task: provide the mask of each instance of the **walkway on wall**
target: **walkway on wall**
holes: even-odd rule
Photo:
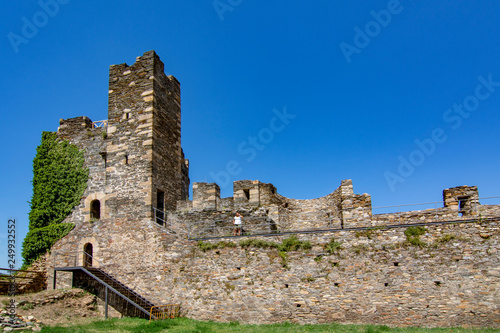
[[[456,220],[432,222],[416,223],[406,224],[388,225],[376,227],[361,227],[341,228],[323,229],[303,230],[283,231],[271,233],[249,234],[245,234],[241,236],[225,236],[203,237],[189,238],[189,240],[200,241],[232,238],[255,237],[261,237],[278,236],[298,234],[304,234],[323,233],[345,231],[350,231],[371,230],[378,229],[383,230],[383,229],[406,228],[414,226],[421,226],[442,225],[447,224],[470,223],[474,223],[479,222],[478,219],[472,220],[469,219],[465,220],[460,220]],[[498,217],[484,218],[479,221],[482,223],[500,221],[500,216]]]
[[[500,218],[500,196],[482,198],[464,199],[454,208],[441,206],[443,202],[435,202],[378,207],[355,207],[338,211],[331,211],[322,210],[309,212],[293,211],[283,211],[276,215],[244,217],[243,236],[233,236],[234,228],[232,224],[230,212],[224,212],[220,215],[214,214],[214,218],[201,218],[199,222],[182,222],[182,214],[178,216],[174,213],[165,212],[153,209],[155,221],[163,226],[167,232],[192,240],[203,240],[244,237],[271,236],[293,234],[319,233],[354,230],[405,228],[411,226],[417,226],[464,223],[495,221]]]

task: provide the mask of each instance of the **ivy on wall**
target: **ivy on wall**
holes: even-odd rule
[[[28,265],[40,255],[45,253],[59,239],[63,237],[72,229],[74,225],[61,222],[72,212],[73,208],[79,204],[87,185],[88,175],[88,169],[84,168],[84,155],[77,147],[66,141],[59,140],[56,133],[43,131],[41,143],[37,148],[37,153],[33,162],[33,194],[30,204],[31,210],[29,214],[29,231],[23,243],[22,255],[24,259],[24,265]]]
[[[24,259],[24,263],[23,266],[28,266],[40,256],[50,249],[55,242],[66,235],[74,228],[74,224],[70,223],[60,223],[58,224],[53,224],[45,227],[33,229],[28,232],[24,240],[23,245],[22,255]]]

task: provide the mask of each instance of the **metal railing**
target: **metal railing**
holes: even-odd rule
[[[150,321],[155,319],[158,320],[169,319],[178,318],[180,315],[180,304],[169,304],[167,305],[155,306],[151,307],[150,312]]]
[[[168,219],[168,212],[163,211],[158,209],[154,207],[152,207],[153,211],[153,220],[157,223],[163,226],[169,233],[174,234],[186,236],[189,238],[189,232],[190,231],[185,228],[181,227],[182,222],[178,221],[177,223],[173,223],[173,221]]]
[[[99,121],[96,121],[92,123],[94,129],[95,128],[106,128],[108,125],[108,120],[103,120]]]
[[[243,216],[242,235],[246,236],[267,234],[294,233],[335,230],[344,229],[392,226],[420,223],[446,223],[456,221],[466,222],[495,217],[500,217],[500,196],[464,199],[456,202],[455,207],[443,207],[443,201],[412,204],[374,207],[354,207],[336,211],[290,212],[267,216]],[[175,213],[164,212],[154,208],[154,219],[166,228],[170,233],[185,235],[189,239],[216,238],[234,236],[235,227],[232,223],[232,219],[207,219],[197,222],[184,222],[180,220],[174,224],[168,214],[176,217]],[[483,204],[489,201],[493,204],[487,205]]]
[[[61,258],[73,257],[72,254],[74,255],[73,267],[77,267],[81,266],[86,267],[91,267],[98,268],[104,272],[108,277],[114,280],[118,283],[125,285],[135,296],[144,299],[149,302],[155,304],[161,304],[162,302],[149,293],[143,290],[135,284],[131,286],[130,283],[126,284],[115,278],[106,273],[105,268],[107,266],[100,262],[91,255],[83,251],[72,251],[70,252],[66,252],[62,254],[54,251],[53,269],[64,267],[72,267],[69,265],[56,265],[56,261],[58,257]],[[79,265],[78,255],[80,254],[84,255],[83,257],[82,265]],[[98,264],[98,266],[95,266],[94,262]],[[143,297],[143,296],[147,296],[147,299]],[[92,260],[88,260],[89,257]]]

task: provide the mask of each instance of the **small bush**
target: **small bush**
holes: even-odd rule
[[[427,244],[421,240],[420,241],[420,236],[426,233],[427,229],[425,227],[419,226],[411,226],[406,229],[404,233],[406,235],[407,239],[407,244],[409,244],[420,247],[425,247]]]
[[[436,243],[445,243],[450,241],[456,238],[456,236],[451,234],[446,234],[448,235],[445,235],[441,237],[436,240]]]
[[[411,226],[406,229],[404,233],[407,237],[410,236],[417,236],[423,235],[425,234],[427,230],[425,227],[419,226]]]
[[[309,241],[300,241],[295,234],[281,241],[283,242],[279,246],[279,250],[284,252],[295,251],[302,249],[306,250],[311,249],[312,245]]]
[[[225,248],[230,247],[236,247],[236,244],[232,242],[225,241],[221,241],[217,243],[214,243],[204,242],[200,240],[197,245],[203,252],[205,252],[209,250]]]
[[[248,247],[265,248],[278,248],[278,244],[276,244],[276,243],[258,239],[245,239],[247,240],[243,240],[239,243],[242,248]]]
[[[421,247],[425,247],[427,244],[421,240],[420,240],[418,236],[410,237],[412,236],[407,236],[407,243],[408,243],[415,246]]]
[[[282,266],[285,268],[289,268],[288,263],[288,258],[286,252],[282,251],[281,252],[280,250],[279,255],[282,260]]]
[[[325,244],[324,246],[324,250],[328,252],[330,254],[332,254],[341,249],[341,243],[336,241],[334,241],[336,240],[332,237],[329,243]]]

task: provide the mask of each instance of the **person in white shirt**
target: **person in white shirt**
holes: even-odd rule
[[[237,235],[241,236],[242,234],[242,217],[237,211],[233,220],[233,224],[235,225],[234,234],[234,236],[238,236]]]

